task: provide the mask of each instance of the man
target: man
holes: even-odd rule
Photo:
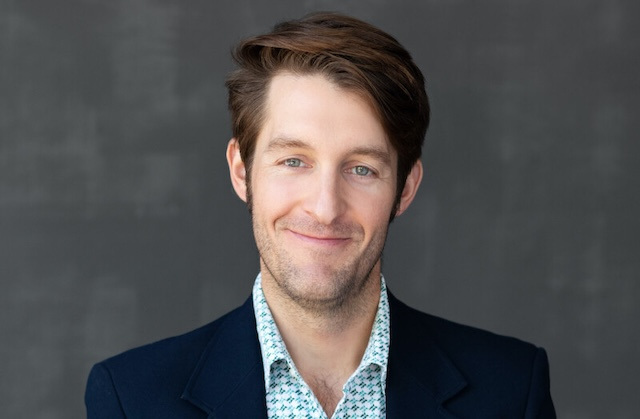
[[[397,418],[555,418],[549,390],[548,365],[544,350],[520,341],[459,325],[411,309],[390,295],[381,272],[381,255],[390,221],[405,211],[414,198],[422,178],[421,148],[429,120],[429,108],[422,75],[408,53],[392,37],[364,22],[338,14],[315,14],[278,25],[272,32],[243,41],[234,52],[239,67],[227,80],[234,138],[228,143],[227,156],[232,184],[239,197],[249,205],[261,268],[251,296],[242,307],[193,332],[130,351],[94,366],[85,395],[89,418],[198,418],[320,417]]]

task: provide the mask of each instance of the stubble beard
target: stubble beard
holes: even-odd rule
[[[387,235],[388,228],[374,236],[366,249],[342,266],[325,266],[320,274],[321,278],[314,278],[325,287],[321,294],[313,293],[309,286],[315,281],[308,273],[294,263],[294,258],[270,238],[268,233],[256,217],[250,188],[247,188],[247,203],[252,219],[254,235],[260,258],[263,281],[272,279],[279,293],[301,310],[317,317],[344,319],[365,312],[372,298],[378,298],[380,295],[370,295],[374,290],[379,292],[379,286],[373,286],[375,281],[380,281],[379,273],[373,271],[381,258]],[[333,226],[331,231],[353,231],[353,227],[345,226]],[[323,256],[319,253],[311,256],[321,262]],[[307,225],[306,231],[315,227]]]

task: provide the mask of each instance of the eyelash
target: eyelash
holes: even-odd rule
[[[358,176],[364,177],[368,177],[373,175],[375,174],[373,170],[366,166],[360,165],[359,165],[352,167],[350,170],[350,172]],[[366,174],[361,174],[357,173],[359,169],[364,169],[366,170]]]
[[[295,158],[288,158],[284,160],[283,164],[288,167],[298,168],[299,167],[303,166],[303,161],[302,163],[301,159]],[[291,164],[295,162],[296,164]]]
[[[367,177],[375,176],[376,172],[372,169],[366,166],[362,165],[357,165],[348,169],[347,173],[355,175],[362,178]],[[305,167],[306,165],[301,159],[297,158],[288,158],[283,161],[283,165],[288,167],[295,168]],[[360,174],[356,173],[361,169],[363,169],[367,172],[364,174]]]

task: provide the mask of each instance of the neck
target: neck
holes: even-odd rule
[[[262,288],[274,319],[287,348],[298,370],[306,382],[312,389],[327,412],[332,411],[340,398],[342,387],[357,368],[363,356],[367,346],[377,311],[380,295],[380,272],[378,265],[372,271],[358,295],[324,310],[312,309],[296,303],[279,289],[275,280],[263,271]],[[332,389],[337,398],[326,404],[322,402],[322,392],[327,389]]]
[[[367,345],[379,302],[381,285],[379,269],[373,269],[361,289],[353,296],[339,302],[327,304],[322,307],[309,307],[304,304],[300,304],[293,300],[280,289],[275,280],[268,274],[262,273],[262,287],[266,299],[275,321],[289,351],[295,351],[295,346],[311,346],[318,349],[326,347],[326,352],[333,352],[331,348],[336,348],[336,343],[344,342],[340,346],[351,348],[362,347],[362,353]]]

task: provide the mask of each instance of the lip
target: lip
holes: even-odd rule
[[[347,237],[321,236],[309,235],[309,234],[298,232],[291,230],[285,230],[291,235],[295,238],[303,242],[308,243],[313,245],[331,247],[340,246],[345,244],[351,239]]]

